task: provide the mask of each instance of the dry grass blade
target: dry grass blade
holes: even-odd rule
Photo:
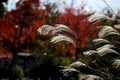
[[[120,59],[115,59],[112,65],[116,67],[116,68],[120,67]]]
[[[40,27],[40,29],[39,27],[37,31],[41,34],[39,35],[47,35],[51,33],[54,29],[52,26],[48,25],[44,25]]]
[[[64,35],[58,34],[60,35],[54,36],[55,37],[51,38],[51,42],[55,43],[63,41],[71,43],[74,45],[76,45],[75,41],[69,37]]]
[[[91,22],[96,23],[94,22],[99,22],[105,20],[113,20],[111,18],[103,14],[99,13],[96,13],[94,14],[88,18],[88,21]]]
[[[98,35],[98,37],[103,38],[110,35],[120,35],[120,33],[116,30],[110,26],[103,26],[99,32]]]
[[[89,56],[93,54],[98,53],[94,50],[91,50],[83,52],[84,55]]]
[[[99,38],[95,39],[92,41],[96,44],[95,45],[104,43],[105,44],[110,44],[111,42],[105,39]]]

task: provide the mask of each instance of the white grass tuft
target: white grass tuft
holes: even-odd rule
[[[117,24],[113,26],[115,27],[113,28],[120,29],[120,24]]]
[[[40,29],[39,27],[37,31],[41,34],[39,35],[47,35],[51,33],[49,32],[51,32],[55,29],[51,26],[49,25],[44,25],[40,27]]]
[[[98,52],[100,50],[109,48],[110,49],[115,48],[115,46],[110,44],[107,44],[103,46],[96,49]]]
[[[89,56],[93,54],[98,53],[94,50],[91,50],[83,52],[84,55]]]
[[[108,48],[102,48],[104,49],[99,49],[97,52],[97,53],[99,56],[103,56],[107,54],[112,54],[110,53],[115,54],[119,55],[119,53],[112,49]]]
[[[68,27],[64,25],[60,24],[56,24],[54,27],[49,25],[44,25],[37,29],[39,30],[37,30],[40,34],[41,35],[50,35],[54,36],[58,34],[64,34],[62,33],[66,32],[74,36],[76,36],[76,34]]]
[[[104,79],[98,76],[94,75],[86,74],[88,75],[84,75],[79,79],[82,80],[104,80]]]
[[[92,41],[96,44],[94,45],[105,43],[106,44],[110,44],[111,42],[105,39],[99,38],[95,39]]]
[[[113,20],[111,18],[103,14],[99,13],[96,13],[94,14],[88,18],[89,23],[90,22],[94,22],[92,23],[96,22],[99,22],[105,20]]]
[[[64,25],[60,24],[56,24],[54,28],[54,32],[53,30],[52,34],[55,35],[58,33],[64,32],[64,31],[69,33],[75,36],[75,33],[68,27]]]
[[[116,68],[120,67],[120,59],[115,59],[112,65],[115,66],[116,66]]]
[[[120,35],[120,33],[116,30],[110,26],[103,26],[99,32],[98,35],[98,37],[103,38],[110,35]]]
[[[67,69],[63,69],[60,71],[67,72],[79,72],[79,71],[73,68],[65,68]]]
[[[67,77],[68,75],[69,77],[72,73],[76,72],[77,73],[81,72],[73,68],[67,68],[65,69],[60,70],[63,74],[63,75]]]
[[[53,37],[52,39],[51,37],[51,42],[54,43],[60,42],[63,41],[71,43],[74,45],[76,45],[75,41],[69,37],[61,34],[57,34],[59,35]]]
[[[82,66],[87,66],[87,65],[79,61],[75,61],[77,62],[74,62],[71,64],[70,65],[71,68],[78,68]]]

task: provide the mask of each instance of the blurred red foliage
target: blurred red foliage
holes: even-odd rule
[[[2,18],[0,20],[0,26],[1,24],[0,28],[1,32],[0,30],[0,45],[1,51],[5,53],[7,52],[11,52],[13,56],[14,55],[15,55],[19,52],[24,51],[28,51],[28,48],[32,46],[36,36],[36,32],[37,28],[41,26],[41,25],[45,23],[41,20],[41,22],[39,18],[43,16],[41,15],[40,17],[40,13],[44,12],[44,10],[39,11],[39,2],[40,4],[39,0],[21,0],[15,5],[17,5],[16,10],[12,10],[12,11],[6,13],[6,15]],[[4,50],[4,51],[2,50],[3,48]]]
[[[41,25],[48,24],[54,25],[55,24],[63,24],[68,26],[76,33],[77,37],[75,37],[76,40],[81,47],[82,48],[84,47],[91,37],[95,37],[96,35],[97,34],[93,31],[93,27],[90,27],[90,24],[87,19],[91,14],[92,13],[86,13],[88,12],[84,11],[84,5],[80,8],[82,9],[76,9],[72,7],[66,7],[64,12],[62,13],[58,11],[55,11],[56,5],[57,4],[45,4],[41,3],[40,0],[20,0],[16,5],[16,10],[12,10],[12,11],[6,13],[6,15],[2,18],[0,18],[0,39],[0,48],[2,52],[0,52],[0,53],[4,52],[9,52],[14,56],[19,52],[23,51],[27,51],[31,50],[28,48],[32,48],[37,35],[37,31],[36,31]],[[75,51],[73,50],[69,51],[73,54],[75,54]],[[42,9],[44,4],[45,9]]]
[[[87,43],[88,43],[91,38],[96,37],[96,35],[95,30],[94,32],[95,27],[91,27],[93,26],[88,22],[87,18],[88,20],[88,17],[93,13],[87,13],[86,11],[82,10],[80,11],[82,12],[81,14],[79,9],[76,9],[72,7],[70,8],[66,8],[64,13],[62,13],[59,17],[58,19],[57,17],[56,23],[60,24],[64,24],[68,26],[75,32],[77,37],[75,37],[75,39],[77,42],[79,46],[80,44],[81,48],[84,48]],[[85,9],[83,7],[85,6],[82,6],[82,9]]]

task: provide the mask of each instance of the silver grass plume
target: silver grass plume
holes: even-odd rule
[[[119,29],[120,29],[120,24],[116,24],[115,23],[114,28]]]
[[[105,39],[99,38],[95,39],[92,41],[96,44],[94,45],[105,43],[106,44],[110,44],[111,42]]]
[[[117,68],[119,68],[120,66],[120,59],[115,59],[112,65],[116,67]]]
[[[91,50],[87,51],[83,52],[83,53],[85,56],[89,56],[98,52],[94,50]]]
[[[58,34],[61,33],[66,32],[71,34],[75,36],[75,33],[68,27],[64,25],[60,24],[56,24],[55,26],[45,25],[44,25],[39,28],[38,29],[37,31],[42,35],[49,35],[49,34],[53,36]]]
[[[99,49],[97,52],[97,53],[99,56],[103,56],[107,54],[112,54],[110,53],[115,54],[119,55],[119,53],[112,49],[108,48],[101,48],[103,49]]]
[[[94,14],[88,18],[89,23],[90,22],[94,22],[92,23],[96,22],[99,22],[105,20],[113,20],[111,18],[101,13],[96,13]]]
[[[63,41],[68,42],[74,45],[76,45],[76,42],[72,39],[69,37],[61,34],[57,34],[59,35],[52,37],[50,42],[55,43]]]
[[[49,32],[51,32],[55,29],[51,26],[49,25],[44,25],[40,27],[40,29],[39,27],[37,31],[41,34],[39,35],[47,35],[51,33]]]
[[[120,33],[116,30],[110,26],[102,26],[102,27],[98,34],[98,37],[103,38],[107,37],[105,36],[114,35],[120,35]]]
[[[64,25],[60,24],[56,24],[54,27],[54,29],[52,33],[54,35],[55,35],[59,33],[64,32],[64,31],[69,33],[75,36],[75,33],[68,27]]]
[[[60,70],[63,74],[63,75],[67,77],[71,75],[71,74],[75,72],[75,73],[79,73],[81,72],[73,68],[68,68]]]
[[[67,69],[63,69],[60,71],[65,72],[79,72],[79,71],[73,68],[65,68]]]
[[[70,65],[71,68],[78,68],[82,66],[87,66],[87,65],[79,61],[75,61],[77,62],[74,62],[71,64]]]
[[[105,44],[107,45],[103,45],[103,46],[96,49],[97,51],[101,50],[105,48],[105,49],[110,48],[108,49],[116,48],[114,45],[110,44]]]
[[[100,77],[95,75],[91,75],[87,74],[88,75],[84,75],[79,79],[82,80],[104,80],[104,79]]]

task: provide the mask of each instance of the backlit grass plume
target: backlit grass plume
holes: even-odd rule
[[[116,51],[112,49],[108,48],[104,48],[99,50],[98,49],[97,54],[102,57],[103,56],[107,54],[111,55],[112,54],[116,55],[116,53],[119,57],[119,53]]]
[[[49,25],[44,25],[40,27],[40,29],[39,27],[37,31],[41,34],[39,35],[44,35],[42,36],[47,35],[51,34],[51,33],[54,29],[55,28]]]
[[[81,75],[83,76],[79,79],[82,80],[104,80],[104,79],[98,76],[94,75]]]
[[[116,30],[110,26],[102,26],[100,32],[99,30],[98,37],[100,38],[104,38],[110,35],[116,35],[120,36],[120,33]]]
[[[91,57],[92,58],[90,62],[88,64],[84,64],[84,63],[78,61],[76,62],[71,63],[71,65],[69,67],[73,68],[80,71],[80,73],[79,80],[86,79],[87,79],[86,76],[91,78],[88,79],[95,80],[93,79],[100,80],[114,80],[112,79],[119,80],[120,78],[120,74],[119,70],[120,64],[120,50],[118,46],[120,46],[119,44],[114,43],[113,39],[114,41],[115,39],[110,38],[113,37],[115,35],[117,35],[117,37],[120,37],[120,33],[119,32],[114,26],[115,25],[108,26],[110,25],[103,25],[99,27],[98,37],[95,39],[93,39],[93,43],[95,44],[94,47],[96,49],[85,51],[84,50],[83,55],[89,57],[89,58]],[[111,18],[103,14],[96,13],[91,16],[90,16],[88,20],[93,23],[100,22],[105,20],[109,20],[114,22],[115,21]],[[119,75],[114,74],[114,70],[115,72]],[[118,40],[117,38],[116,40]],[[119,40],[118,42],[120,42]],[[112,66],[112,70],[111,68]],[[71,72],[72,74],[72,71]]]
[[[116,24],[112,24],[111,26],[106,24],[99,27],[99,30],[98,35],[96,39],[93,39],[93,44],[96,44],[94,45],[92,50],[84,51],[83,52],[83,56],[85,56],[87,61],[87,56],[89,60],[90,59],[87,64],[82,63],[81,61],[77,61],[72,63],[67,67],[65,66],[63,70],[61,70],[64,76],[71,77],[76,76],[76,72],[78,78],[75,78],[75,80],[87,80],[89,78],[91,80],[120,80],[120,70],[119,72],[120,66],[120,34],[118,30],[113,26],[116,25]],[[64,25],[60,24],[56,24],[55,26],[45,25],[41,26],[38,30],[38,31],[40,34],[41,35],[52,35],[50,39],[50,42],[55,43],[61,42],[62,41],[73,44],[73,45],[77,45],[76,41],[72,38],[75,34],[70,28]],[[115,19],[113,19],[109,17],[106,15],[98,13],[96,13],[89,17],[88,21],[92,23],[103,22],[105,20],[112,21],[113,23]],[[119,19],[115,21],[120,21]],[[117,23],[118,26],[120,24],[118,23]],[[118,44],[116,43],[113,42],[118,42]],[[117,36],[117,39],[113,39],[116,38]],[[117,74],[117,75],[115,74],[116,72]],[[116,40],[118,41],[113,41]]]
[[[44,25],[37,29],[39,30],[37,30],[40,34],[41,35],[49,35],[47,34],[53,35],[53,36],[61,33],[61,34],[65,32],[66,32],[75,36],[75,33],[68,27],[64,25],[60,24],[56,24],[55,26],[48,25]]]
[[[75,68],[79,68],[81,66],[87,66],[87,65],[79,61],[75,61],[77,62],[73,62],[70,66],[70,67]]]
[[[93,42],[96,44],[94,45],[103,44],[111,44],[111,42],[105,39],[99,38],[95,39],[93,39]]]
[[[113,26],[118,25],[120,25],[118,22],[119,22],[119,19],[113,19],[103,14],[96,13],[94,14],[91,16],[90,16],[88,20],[93,23],[99,22],[103,22],[102,21],[106,24],[99,27],[99,29],[100,29],[98,33],[98,38],[94,39],[93,38],[93,43],[95,44],[94,48],[96,49],[94,50],[89,50],[82,53],[85,55],[86,57],[86,55],[93,58],[92,56],[94,55],[91,54],[96,54],[100,57],[95,56],[94,57],[93,61],[94,60],[91,64],[90,62],[89,65],[94,67],[98,70],[104,72],[104,73],[109,75],[106,77],[107,76],[103,76],[104,79],[107,80],[105,79],[115,80],[119,80],[120,78],[119,74],[120,75],[119,69],[120,67],[120,47],[119,49],[120,45],[116,43],[113,42],[120,42],[120,34],[118,30],[119,29]],[[109,24],[107,25],[108,24],[103,21],[105,20],[109,20],[113,22],[117,21],[116,25],[115,23],[110,26]],[[107,70],[104,70],[104,71],[101,69],[105,69],[107,66]],[[116,71],[117,75],[113,73],[115,73]],[[111,68],[112,66],[112,70]]]
[[[93,54],[96,54],[98,52],[94,50],[87,50],[89,51],[84,51],[83,53],[85,56],[89,56]]]
[[[40,34],[41,35],[45,36],[48,35],[48,36],[51,35],[51,36],[50,40],[51,38],[50,42],[55,43],[62,42],[66,42],[70,43],[74,45],[76,45],[76,42],[69,36],[63,34],[70,34],[71,36],[75,36],[75,33],[68,27],[64,25],[60,24],[56,24],[55,26],[45,25],[44,25],[37,29],[39,30],[37,30]]]
[[[115,59],[112,65],[115,66],[117,67],[115,68],[120,68],[120,59]]]
[[[53,35],[57,35],[55,34],[66,32],[71,34],[75,36],[76,36],[74,32],[68,27],[64,25],[60,24],[56,24],[54,27],[54,29],[52,33]]]
[[[61,34],[57,34],[59,35],[52,37],[50,42],[55,43],[61,42],[62,41],[70,43],[74,45],[76,45],[76,42],[74,40],[67,36]]]
[[[88,21],[94,23],[95,23],[105,20],[111,20],[109,21],[113,20],[113,19],[101,13],[96,13],[94,14],[88,18]]]
[[[115,48],[115,46],[111,44],[106,44],[96,49],[97,51],[108,48],[110,49]]]

